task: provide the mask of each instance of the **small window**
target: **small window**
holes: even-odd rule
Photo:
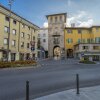
[[[96,37],[95,39],[95,43],[100,43],[100,37]]]
[[[50,18],[50,22],[54,21],[53,20],[51,16]]]
[[[17,21],[15,20],[13,20],[13,24],[17,25],[15,24],[17,24]]]
[[[81,28],[80,30],[79,28],[78,33],[81,34],[82,32]]]
[[[73,40],[69,38],[68,40],[67,38],[67,43],[72,43],[73,41]]]
[[[43,42],[46,42],[46,39],[43,39]]]
[[[97,26],[96,31],[97,32],[99,32],[99,28]]]
[[[90,39],[87,39],[87,43],[90,43]]]
[[[4,31],[7,33],[9,33],[9,27],[5,26]]]
[[[8,43],[8,38],[4,38],[4,44],[7,45]]]
[[[72,33],[72,30],[70,29],[67,30],[68,33]]]
[[[25,24],[22,24],[22,28],[25,28]]]
[[[28,39],[30,39],[30,35],[28,34],[27,33]]]
[[[38,37],[40,37],[40,34],[38,34]]]
[[[81,43],[81,39],[78,39],[78,43]]]
[[[30,30],[30,26],[28,26],[29,31]]]
[[[35,29],[33,29],[32,32],[35,33]]]
[[[21,35],[22,38],[24,38],[24,32],[22,32]]]
[[[99,50],[99,46],[93,46],[93,50]]]
[[[43,36],[44,37],[47,35],[44,33]]]
[[[88,48],[88,46],[83,46],[83,50],[87,50]]]
[[[62,21],[62,16],[60,16],[60,21]]]
[[[57,17],[55,17],[55,22],[57,22]]]
[[[24,42],[21,42],[21,47],[24,47]]]
[[[12,40],[12,46],[15,46],[16,45],[16,41],[14,40]]]
[[[14,28],[12,32],[15,36],[16,34],[16,30]]]
[[[91,39],[91,43],[94,43],[94,39]]]
[[[30,46],[30,45],[31,44],[27,43],[27,47],[29,50]]]
[[[5,19],[6,21],[10,21],[10,18],[6,16]]]
[[[35,36],[33,36],[33,40],[35,41]]]
[[[86,43],[85,39],[83,39],[82,42],[85,43]]]

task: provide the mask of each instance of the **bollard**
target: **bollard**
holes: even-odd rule
[[[29,100],[29,81],[26,81],[26,100]]]
[[[76,84],[77,92],[75,93],[80,94],[79,91],[79,74],[76,74]]]

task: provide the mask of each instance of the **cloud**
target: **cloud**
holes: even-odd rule
[[[93,19],[89,19],[86,21],[80,22],[79,28],[80,27],[89,27],[93,25]]]
[[[87,12],[83,11],[78,11],[78,13],[76,13],[76,14],[69,17],[67,19],[66,27],[71,27],[71,24],[75,23],[75,27],[89,27],[93,25],[94,21]],[[48,28],[48,22],[44,22],[43,26],[44,28]]]
[[[74,15],[69,17],[68,19],[67,17],[67,27],[71,27],[71,24],[74,23],[75,23],[75,26],[78,27],[89,27],[93,25],[94,21],[90,16],[89,14],[88,14],[84,11],[79,11],[78,13]]]
[[[48,22],[44,22],[43,26],[44,28],[48,28]]]

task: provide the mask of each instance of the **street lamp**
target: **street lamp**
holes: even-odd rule
[[[8,40],[8,46],[7,57],[7,61],[9,61],[9,54],[10,50],[9,52],[10,44],[10,35],[11,31],[10,33],[11,25],[10,26],[11,18],[11,11],[12,3],[15,1],[13,0],[9,0],[9,3],[8,4],[10,8],[9,13],[10,11],[9,16],[9,27]]]

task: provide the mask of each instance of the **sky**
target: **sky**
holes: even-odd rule
[[[13,11],[23,17],[35,24],[39,26],[40,27],[46,27],[48,26],[46,16],[47,15],[59,13],[67,13],[67,19],[66,26],[70,27],[72,23],[76,23],[74,24],[78,27],[89,27],[93,25],[100,25],[100,0],[14,0],[12,7],[12,11]],[[0,3],[6,7],[9,8],[8,3],[9,0],[0,0]]]

